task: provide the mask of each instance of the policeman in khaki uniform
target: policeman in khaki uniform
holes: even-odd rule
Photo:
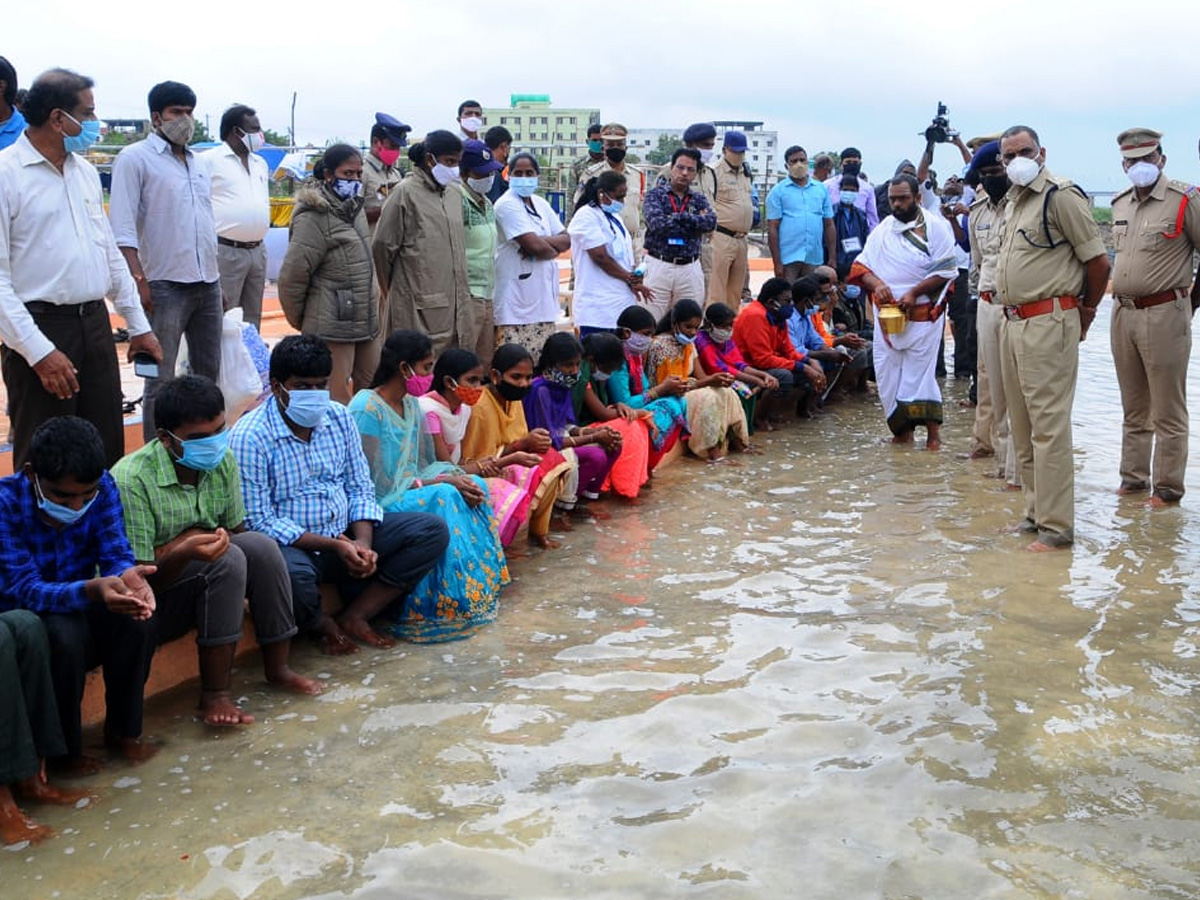
[[[1111,346],[1124,412],[1119,494],[1152,491],[1150,505],[1163,506],[1180,501],[1184,491],[1184,475],[1188,456],[1189,420],[1186,399],[1186,382],[1191,344],[1191,318],[1200,301],[1200,282],[1193,282],[1192,255],[1200,244],[1200,191],[1195,187],[1169,179],[1161,172],[1167,160],[1160,147],[1161,133],[1147,128],[1132,128],[1117,136],[1124,168],[1133,185],[1113,198],[1113,234],[1116,250],[1113,283],[1114,306],[1111,329]]]
[[[743,292],[748,276],[748,250],[747,235],[754,223],[756,205],[753,198],[753,186],[744,164],[747,141],[744,132],[730,131],[725,134],[721,159],[713,167],[716,177],[716,194],[713,204],[717,217],[717,226],[711,238],[712,254],[712,268],[708,284],[707,304],[723,303],[736,311],[740,308]]]
[[[1044,168],[1046,153],[1034,131],[1026,126],[1013,126],[1002,134],[999,153],[1012,186],[1007,194],[996,277],[996,291],[1005,309],[1000,335],[1000,363],[1015,452],[1023,485],[1025,515],[1017,530],[1037,535],[1027,550],[1044,551],[1069,546],[1074,541],[1074,481],[1071,415],[1078,369],[1078,345],[1085,337],[1108,283],[1108,256],[1091,212],[1090,201],[1069,180],[1057,177]]]
[[[410,127],[389,115],[377,112],[375,116],[376,124],[372,127],[370,135],[370,149],[364,158],[362,180],[365,212],[369,228],[373,232],[388,194],[404,178],[398,162],[403,148],[406,144]]]

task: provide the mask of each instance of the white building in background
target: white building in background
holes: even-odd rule
[[[717,131],[716,149],[720,150],[725,132],[732,130],[742,131],[746,135],[748,144],[746,157],[754,176],[754,182],[760,189],[772,187],[780,178],[778,132],[764,130],[762,121],[721,120],[713,123]],[[647,153],[657,149],[661,136],[668,135],[679,140],[687,125],[676,128],[630,128],[628,136],[628,150],[644,161]]]

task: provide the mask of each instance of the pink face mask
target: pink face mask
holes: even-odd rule
[[[429,392],[432,386],[433,378],[432,373],[425,375],[413,375],[406,379],[406,389],[409,394],[415,396],[422,396]]]
[[[380,147],[378,151],[378,158],[387,166],[394,166],[400,155],[400,149],[391,149]]]

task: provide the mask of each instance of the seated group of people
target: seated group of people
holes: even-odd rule
[[[309,633],[326,653],[354,653],[359,642],[386,649],[398,639],[430,643],[467,637],[497,616],[500,588],[509,580],[505,551],[525,527],[532,543],[553,549],[552,530],[570,529],[570,519],[604,517],[591,506],[604,492],[635,499],[661,458],[680,440],[693,455],[712,462],[748,449],[754,421],[769,426],[779,401],[795,386],[810,394],[824,389],[827,368],[846,364],[845,335],[796,345],[789,333],[807,335],[828,286],[811,277],[794,285],[774,278],[743,312],[681,299],[659,323],[643,305],[623,310],[615,332],[555,333],[534,355],[518,343],[497,347],[489,372],[473,352],[452,347],[435,360],[429,335],[404,329],[388,336],[372,383],[344,406],[330,399],[331,353],[319,337],[284,337],[270,355],[271,397],[227,428],[222,391],[203,376],[182,376],[164,384],[155,400],[155,439],[106,470],[103,443],[93,424],[70,415],[51,419],[36,430],[25,469],[0,481],[0,681],[9,687],[0,708],[0,794],[0,836],[6,844],[47,834],[17,807],[17,799],[74,803],[82,795],[49,786],[46,768],[68,777],[98,772],[100,761],[84,754],[81,709],[87,671],[102,666],[105,686],[104,744],[132,763],[151,757],[157,748],[142,739],[144,685],[156,647],[195,629],[201,692],[197,712],[209,726],[236,726],[254,722],[231,698],[232,664],[248,606],[269,684],[305,694],[320,694],[320,684],[291,670],[291,638]]]

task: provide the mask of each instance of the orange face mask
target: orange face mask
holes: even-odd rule
[[[469,406],[474,406],[482,396],[483,388],[459,384],[455,382],[453,389],[457,397],[465,404]]]

